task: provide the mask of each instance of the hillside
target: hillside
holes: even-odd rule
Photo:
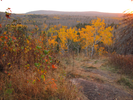
[[[13,21],[11,20],[15,19],[19,21],[18,22],[24,25],[27,25],[29,29],[32,29],[33,28],[35,24],[39,27],[40,31],[42,28],[43,30],[44,24],[47,24],[49,28],[52,25],[58,25],[60,24],[64,26],[68,26],[68,28],[70,27],[74,27],[79,24],[79,25],[86,23],[86,24],[91,23],[89,22],[93,19],[97,19],[97,17],[98,17],[105,20],[106,25],[118,25],[120,22],[122,18],[123,17],[112,17],[115,16],[119,16],[119,14],[102,13],[98,12],[87,12],[88,13],[82,12],[65,12],[49,11],[34,11],[36,12],[32,11],[34,12],[29,12],[25,14],[11,14],[11,19],[7,21]],[[4,12],[0,12],[0,21],[1,23],[4,18],[5,14]],[[3,23],[6,22],[6,20],[4,20]],[[43,15],[42,12],[45,12]],[[36,14],[39,13],[41,14]],[[90,13],[90,15],[88,14]],[[86,17],[85,15],[86,13]]]
[[[43,10],[39,10],[35,11],[28,12],[25,14],[47,14],[52,15],[50,14],[64,15],[76,15],[89,16],[101,16],[108,17],[106,16],[111,17],[120,17],[124,14],[120,13],[106,13],[93,11],[79,12],[69,12],[57,11]]]

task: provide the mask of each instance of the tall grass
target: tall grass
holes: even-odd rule
[[[26,73],[24,68],[18,69],[17,68],[10,72],[10,76],[7,72],[7,74],[3,73],[0,73],[0,99],[8,100],[9,99],[11,100],[26,99],[24,100],[29,99],[27,100],[32,99],[42,100],[40,99],[48,100],[58,100],[56,99],[63,100],[74,100],[79,97],[79,93],[77,88],[73,85],[62,75],[61,71],[64,71],[59,68],[58,68],[57,72],[49,71],[47,74],[45,81],[43,80],[45,79],[39,79],[41,78],[37,77],[38,75],[37,71],[33,72],[33,70],[27,70]]]

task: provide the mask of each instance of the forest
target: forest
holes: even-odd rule
[[[111,75],[115,75],[119,77],[113,81],[114,86],[122,90],[126,87],[130,95],[126,98],[122,99],[117,97],[113,97],[117,100],[129,100],[133,99],[133,95],[131,95],[133,92],[133,76],[133,37],[133,31],[132,33],[133,25],[133,13],[125,13],[123,17],[111,17],[71,15],[56,15],[16,14],[11,14],[11,8],[8,8],[6,13],[0,12],[0,100],[17,100],[21,99],[30,100],[81,100],[87,100],[91,99],[91,96],[87,96],[79,90],[81,89],[75,86],[77,85],[72,84],[72,79],[80,78],[88,80],[94,80],[94,82],[101,84],[108,82],[108,84],[113,84],[109,81],[110,75],[107,79],[102,77],[107,77],[106,73],[111,73]],[[97,74],[96,78],[93,72]],[[101,74],[101,76],[98,76],[98,72]]]

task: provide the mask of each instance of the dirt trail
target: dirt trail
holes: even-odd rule
[[[107,60],[102,58],[103,59],[96,59],[84,61],[82,60],[75,60],[75,65],[76,67],[74,73],[75,71],[75,76],[77,76],[76,78],[72,78],[71,81],[74,84],[78,87],[81,87],[81,90],[83,93],[88,99],[89,100],[133,100],[133,90],[129,88],[124,86],[117,83],[117,81],[121,76],[120,74],[112,72],[107,65],[104,67],[107,62]]]

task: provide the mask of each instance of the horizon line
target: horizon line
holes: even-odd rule
[[[122,14],[124,13],[116,12],[108,12],[96,11],[67,11],[55,10],[31,10],[33,11],[29,11],[24,13],[11,13],[14,14],[26,14],[30,12],[39,11],[47,11],[60,12],[69,12],[67,13],[76,12],[82,12],[80,13],[85,12],[94,12],[103,13],[116,14]],[[0,11],[1,12],[6,13],[4,11]]]

